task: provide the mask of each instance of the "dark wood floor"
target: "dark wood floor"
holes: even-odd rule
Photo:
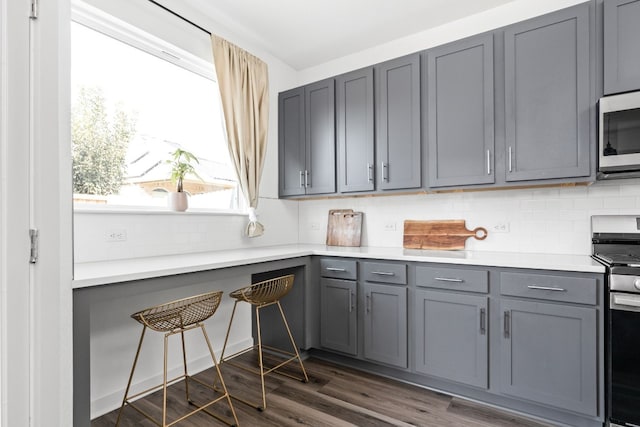
[[[262,413],[234,399],[233,403],[241,426],[422,426],[487,427],[491,426],[510,427],[540,427],[544,424],[463,400],[311,358],[304,362],[310,381],[306,383],[275,374],[267,376],[267,409]],[[259,377],[224,363],[222,369],[224,379],[230,392],[256,402],[260,401],[260,384]],[[184,383],[180,382],[170,387],[168,402],[168,422],[192,409],[184,401]],[[124,427],[155,425],[131,408],[125,408],[120,425]],[[199,413],[176,425],[184,427],[225,425],[206,414]],[[161,392],[157,392],[138,401],[141,407],[153,414],[161,414],[162,402]],[[92,427],[114,426],[117,415],[117,410],[92,421]],[[192,385],[191,391],[195,401],[204,401],[213,394],[207,388]],[[224,401],[214,405],[212,411],[225,417],[230,417],[229,405]],[[215,371],[211,369],[196,376],[205,381],[213,381]],[[245,362],[249,362],[250,356],[243,356]],[[292,364],[288,369],[294,372]]]

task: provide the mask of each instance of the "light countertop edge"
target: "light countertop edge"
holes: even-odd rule
[[[84,263],[76,263],[74,267],[74,278],[72,286],[74,289],[195,272],[247,265],[314,255],[405,261],[498,267],[598,273],[604,273],[606,268],[586,255],[575,255],[505,252],[465,251],[437,251],[374,247],[337,247],[321,245],[298,245],[294,244],[197,253]]]

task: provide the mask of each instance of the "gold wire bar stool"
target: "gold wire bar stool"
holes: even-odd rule
[[[214,314],[220,303],[223,291],[216,291],[174,301],[148,308],[133,314],[131,317],[143,325],[143,328],[122,403],[116,422],[118,427],[125,406],[131,407],[160,427],[169,427],[201,411],[229,425],[238,425],[238,420],[221,373],[203,322]],[[222,387],[222,394],[205,404],[197,404],[190,398],[189,385],[189,380],[193,381],[216,392],[219,390],[214,388],[215,380],[213,384],[208,384],[188,374],[184,332],[199,328],[201,329]],[[145,334],[147,328],[164,333],[164,356],[163,383],[136,394],[129,396],[129,392]],[[167,424],[167,386],[184,379],[185,385],[187,402],[198,408]],[[169,337],[176,334],[181,334],[182,350],[184,373],[178,377],[167,380],[168,341]],[[156,420],[132,401],[138,397],[159,389],[163,390],[162,422]],[[209,411],[208,407],[224,399],[228,401],[234,423],[229,421]]]
[[[294,281],[294,275],[287,275],[257,283],[231,292],[230,296],[236,300],[234,306],[226,335],[221,357],[221,364],[227,363],[238,368],[260,375],[262,394],[262,406],[252,403],[234,395],[230,396],[239,401],[262,411],[267,408],[265,389],[265,375],[274,372],[308,383],[308,377],[299,354],[296,344],[292,335],[283,310],[280,301],[292,288]],[[226,357],[224,356],[238,302],[246,302],[255,307],[256,323],[258,339],[258,343]],[[280,313],[294,352],[286,351],[262,344],[260,317],[260,309],[267,307],[274,304],[278,306]],[[231,360],[240,355],[258,348],[258,369],[242,365]],[[267,350],[268,352],[285,358],[285,360],[273,367],[265,368],[263,361],[263,350]],[[278,370],[296,359],[299,363],[303,377],[297,377]]]

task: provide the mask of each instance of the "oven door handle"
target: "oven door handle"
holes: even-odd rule
[[[612,293],[610,303],[611,309],[627,310],[636,311],[640,311],[640,295],[628,295]]]

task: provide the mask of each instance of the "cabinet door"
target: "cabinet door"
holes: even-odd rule
[[[416,371],[454,381],[486,389],[488,385],[488,354],[487,315],[488,297],[482,296],[448,293],[435,291],[417,290],[416,295],[415,331],[416,335]]]
[[[506,181],[514,181],[589,176],[590,171],[590,137],[589,126],[591,110],[590,93],[590,71],[589,4],[587,3],[511,26],[505,30],[505,46],[506,164]]]
[[[335,86],[333,78],[305,86],[306,138],[306,172],[305,180],[306,194],[334,193],[336,189],[335,182]]]
[[[427,130],[429,173],[429,186],[434,187],[494,183],[493,157],[494,153],[493,42],[493,34],[488,34],[430,50],[427,54]]]
[[[363,286],[365,303],[364,316],[364,357],[371,360],[403,368],[407,368],[407,287],[366,283]]]
[[[374,190],[374,107],[373,103],[374,89],[374,82],[373,67],[345,74],[336,78],[336,121],[338,145],[338,190],[343,193],[347,192],[370,191]]]
[[[377,163],[376,174],[377,188],[383,190],[417,188],[421,186],[421,157],[420,114],[420,54],[414,54],[377,65],[375,70],[376,74],[376,159]]]
[[[321,347],[353,355],[357,355],[357,331],[356,282],[346,280],[322,278],[321,281]]]
[[[300,195],[305,193],[304,182],[304,173],[306,169],[305,160],[305,135],[304,88],[297,88],[279,94],[278,116],[279,126],[279,192],[280,196]]]
[[[604,93],[609,94],[640,89],[640,0],[606,0],[604,4]]]
[[[511,300],[501,300],[502,327],[501,362],[502,368],[500,382],[501,393],[589,415],[596,415],[598,406],[597,399],[598,386],[597,341],[598,334],[595,308],[590,308],[529,301]]]

